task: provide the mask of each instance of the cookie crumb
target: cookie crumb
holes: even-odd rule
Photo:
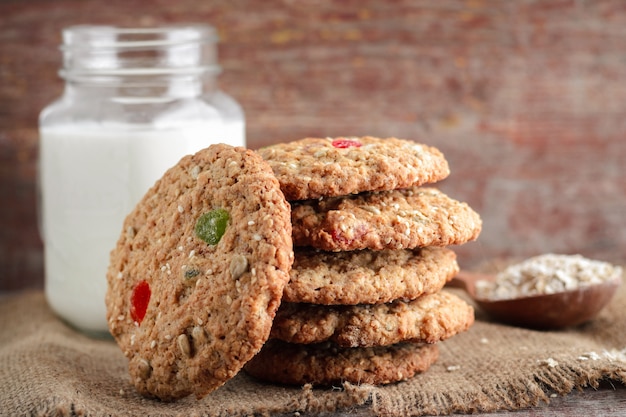
[[[581,361],[593,360],[593,361],[601,359],[600,355],[599,355],[595,352],[592,351],[592,352],[585,353],[577,358]]]
[[[538,360],[537,362],[542,365],[547,366],[551,368],[554,368],[558,366],[559,364],[555,359],[551,358],[548,358],[544,360]]]
[[[625,349],[619,350],[616,349],[606,350],[603,351],[602,356],[603,356],[611,361],[615,361],[626,362],[626,347]]]

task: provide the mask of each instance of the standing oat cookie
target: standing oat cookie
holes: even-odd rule
[[[300,385],[308,384],[321,385],[339,384],[346,381],[355,384],[387,384],[406,380],[418,373],[426,371],[438,358],[439,352],[437,344],[400,343],[395,345],[360,348],[341,348],[329,342],[311,345],[293,344],[271,339],[263,348],[260,353],[244,366],[244,370],[249,374],[259,379],[276,383]]]
[[[446,291],[442,291],[434,294],[428,294],[411,301],[397,300],[386,304],[343,306],[323,306],[311,304],[283,303],[279,309],[275,319],[270,337],[291,343],[309,344],[331,341],[342,347],[357,347],[382,346],[408,341],[423,343],[435,343],[449,338],[468,329],[474,323],[474,309],[459,297]]]
[[[450,173],[448,164],[443,155],[438,149],[408,140],[393,138],[368,137],[355,138],[307,138],[287,143],[282,143],[266,147],[258,150],[262,157],[270,163],[280,183],[287,200],[297,200],[314,199],[324,196],[338,196],[370,191],[389,190],[414,186],[435,182],[446,178]]]
[[[193,155],[185,157],[156,183],[127,217],[108,270],[107,317],[110,331],[129,360],[130,380],[142,394],[170,400],[192,394],[201,397],[220,386],[239,371],[245,363],[257,353],[268,338],[275,312],[279,305],[293,259],[289,207],[269,166],[255,152],[226,145],[214,145]]]
[[[398,299],[414,299],[422,295],[437,292],[458,273],[459,269],[454,252],[446,247],[429,247],[403,250],[386,250],[378,251],[366,250],[343,252],[327,252],[309,249],[300,249],[295,251],[294,263],[290,274],[291,278],[284,291],[283,300],[289,302],[334,305],[372,304],[389,302]]]
[[[292,219],[294,246],[309,246],[328,251],[347,251],[361,249],[383,250],[388,249],[409,249],[428,246],[445,246],[465,243],[477,238],[481,230],[482,222],[479,215],[465,203],[454,200],[435,188],[425,188],[414,187],[406,189],[366,193],[348,196],[325,198],[292,203]]]

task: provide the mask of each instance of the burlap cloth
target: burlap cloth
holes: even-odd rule
[[[0,299],[0,415],[171,416],[223,416],[321,413],[339,410],[357,410],[362,415],[399,416],[518,409],[549,401],[551,394],[565,394],[576,388],[595,386],[603,379],[626,384],[626,286],[622,285],[612,302],[593,323],[571,330],[555,332],[538,332],[491,323],[478,311],[476,324],[467,332],[456,336],[440,344],[440,360],[428,371],[407,382],[383,387],[348,385],[326,389],[285,387],[258,383],[242,373],[200,401],[190,397],[174,403],[164,403],[140,397],[129,383],[124,356],[113,341],[91,339],[75,331],[56,318],[47,305],[41,292],[31,292]]]

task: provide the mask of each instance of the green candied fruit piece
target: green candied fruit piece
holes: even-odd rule
[[[216,209],[200,216],[195,227],[195,235],[210,245],[216,245],[220,240],[224,234],[230,217],[228,212],[224,209]]]

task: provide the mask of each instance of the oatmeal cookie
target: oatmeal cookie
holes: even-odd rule
[[[450,173],[448,164],[444,156],[438,149],[408,140],[393,138],[368,137],[330,138],[307,138],[287,143],[281,143],[263,148],[258,151],[264,159],[270,163],[288,200],[315,199],[324,196],[338,196],[370,191],[388,190],[408,187],[437,182],[447,177]]]
[[[381,250],[386,249],[406,249],[429,246],[445,246],[465,243],[477,238],[481,230],[482,222],[478,214],[465,203],[454,200],[435,188],[424,188],[415,187],[398,190],[364,193],[356,195],[325,198],[292,203],[292,219],[294,246],[310,246],[327,251],[347,251],[361,249]]]
[[[402,343],[394,345],[363,348],[341,348],[329,342],[312,345],[291,344],[271,339],[263,348],[260,353],[244,366],[244,370],[252,376],[269,382],[298,385],[310,384],[319,385],[339,384],[345,381],[355,384],[369,384],[382,385],[409,379],[418,373],[426,371],[438,358],[439,353],[437,344]]]
[[[311,304],[283,303],[277,313],[270,337],[291,343],[307,344],[331,341],[342,347],[358,347],[381,346],[407,341],[426,343],[435,343],[449,338],[468,329],[474,323],[474,310],[470,305],[457,296],[446,291],[442,291],[434,294],[425,295],[413,301],[396,300],[385,304],[345,306],[324,306]]]
[[[367,250],[344,252],[327,252],[301,248],[296,250],[294,262],[290,275],[291,279],[284,290],[283,301],[300,303],[323,304],[327,305],[340,304],[344,305],[386,303],[400,298],[407,299],[414,299],[422,295],[437,292],[452,278],[458,273],[459,269],[454,251],[444,247],[428,247],[414,249],[373,251]]]
[[[193,155],[185,157],[152,187],[125,220],[121,235],[112,253],[107,276],[108,288],[106,297],[108,328],[129,360],[130,379],[141,394],[170,400],[193,394],[200,398],[234,376],[261,348],[267,339],[287,281],[293,258],[289,207],[269,166],[255,152],[225,145],[214,145]]]

